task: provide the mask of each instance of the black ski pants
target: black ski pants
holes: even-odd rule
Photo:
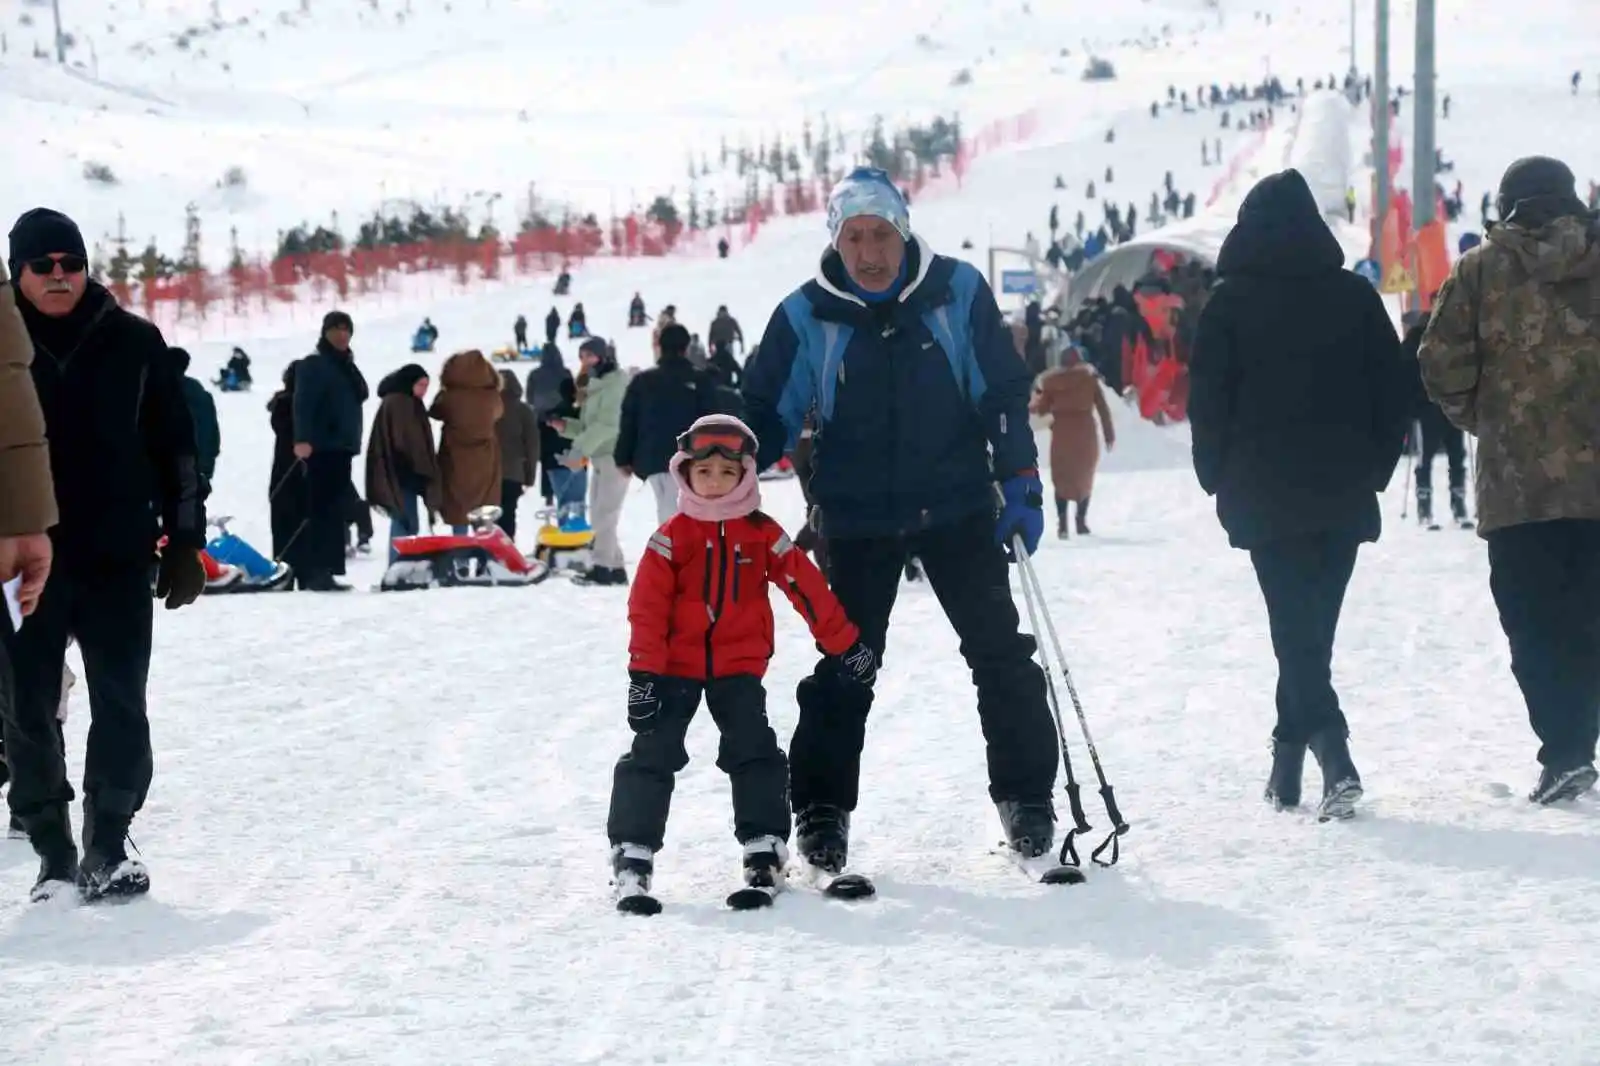
[[[730,777],[736,839],[742,842],[770,834],[787,841],[791,829],[786,793],[786,760],[766,715],[766,694],[760,678],[750,675],[738,675],[702,682],[678,678],[661,678],[663,703],[654,731],[636,735],[630,750],[616,763],[607,827],[611,844],[632,843],[659,850],[663,842],[675,777],[690,761],[683,741],[703,695],[721,735],[716,766]]]
[[[1354,570],[1360,541],[1344,533],[1324,533],[1275,541],[1250,552],[1267,609],[1271,639],[1279,670],[1276,692],[1277,721],[1272,737],[1283,744],[1305,744],[1322,731],[1334,729],[1343,737],[1349,730],[1331,681],[1331,662],[1336,632],[1345,594]]]
[[[517,516],[518,506],[524,489],[520,482],[502,479],[501,514],[497,524],[514,542],[517,532]]]
[[[1009,563],[1002,548],[994,543],[992,514],[981,512],[965,519],[903,537],[828,539],[828,578],[848,617],[859,626],[862,639],[882,661],[890,618],[908,555],[914,555],[960,640],[960,648],[977,690],[977,709],[985,741],[991,799],[1046,803],[1054,789],[1059,747],[1046,698],[1044,675],[1032,657],[1037,647],[1032,637],[1019,632],[1019,619],[1009,582]],[[842,676],[836,659],[824,657],[797,688],[799,719],[790,749],[792,801],[796,812],[814,804],[834,805],[851,812],[857,806],[861,753],[873,692]],[[940,714],[938,705],[922,709]]]
[[[305,527],[301,534],[303,544],[299,556],[302,576],[309,577],[341,575],[345,573],[347,530],[351,515],[351,498],[356,495],[351,479],[353,456],[348,453],[327,451],[313,453],[306,461],[307,514]]]
[[[1600,724],[1600,521],[1556,520],[1496,529],[1487,535],[1493,594],[1510,647],[1512,670],[1524,696],[1532,728],[1540,740],[1539,763],[1556,771],[1570,769],[1594,761]]]
[[[84,572],[58,567],[52,573],[35,613],[7,640],[15,698],[0,704],[6,758],[11,778],[8,806],[25,822],[43,813],[62,814],[75,795],[68,779],[61,732],[57,719],[68,638],[75,638],[82,656],[91,718],[82,787],[90,805],[111,818],[129,818],[143,806],[154,772],[145,694],[152,646],[153,603],[147,567],[139,566]]]
[[[1419,517],[1431,519],[1432,485],[1431,471],[1434,459],[1442,449],[1446,456],[1452,516],[1458,519],[1466,517],[1465,500],[1466,456],[1464,432],[1441,417],[1434,419],[1426,419],[1421,422],[1420,454],[1415,473]]]

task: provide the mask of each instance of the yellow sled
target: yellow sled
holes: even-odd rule
[[[548,565],[552,571],[585,572],[591,564],[594,533],[587,523],[567,523],[567,529],[559,522],[556,508],[548,508],[534,513],[542,522],[538,533],[534,557]]]

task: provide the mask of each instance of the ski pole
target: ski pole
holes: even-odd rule
[[[1039,638],[1042,633],[1032,587],[1024,577],[1022,588],[1024,603],[1039,652],[1041,665],[1047,687],[1047,696],[1056,731],[1066,779],[1065,786],[1073,827],[1066,832],[1058,860],[1063,865],[1082,866],[1075,845],[1075,837],[1092,831],[1093,826],[1088,822],[1081,802],[1080,787],[1073,770],[1057,691],[1046,647]],[[1026,558],[1025,549],[1019,536],[1013,545],[1019,559]]]
[[[1099,792],[1112,825],[1112,832],[1091,854],[1091,859],[1101,866],[1114,866],[1120,855],[1120,839],[1130,828],[1116,803],[1113,786],[1109,783],[1088,726],[1085,712],[1071,675],[1058,634],[1044,602],[1044,591],[1021,539],[1018,535],[1013,541],[1022,574],[1025,591],[1031,584],[1034,599],[1048,635],[1077,718],[1099,785]],[[1062,850],[1062,861],[1065,862],[1071,840],[1070,835]],[[1109,848],[1111,853],[1109,861],[1102,861],[1099,856]],[[1059,714],[1056,727],[1061,730]],[[1064,732],[1061,740],[1065,749]]]

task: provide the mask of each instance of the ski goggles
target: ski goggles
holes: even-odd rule
[[[756,443],[750,436],[731,426],[713,426],[689,430],[677,438],[678,451],[688,454],[692,460],[698,461],[717,455],[736,462],[756,455]]]

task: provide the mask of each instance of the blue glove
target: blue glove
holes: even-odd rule
[[[1026,550],[1030,556],[1036,551],[1044,530],[1042,483],[1036,471],[1023,471],[1000,484],[1001,507],[997,518],[995,533],[996,543],[1004,548],[1008,556],[1014,563],[1013,539],[1020,535]]]

